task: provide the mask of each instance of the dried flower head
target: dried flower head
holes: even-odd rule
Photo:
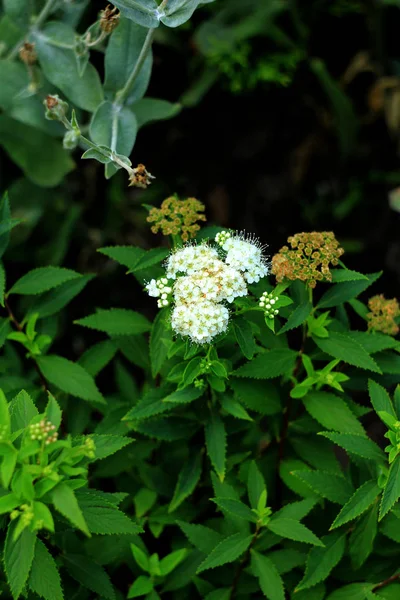
[[[312,232],[308,233],[299,233],[288,238],[288,243],[291,247],[283,246],[277,254],[272,257],[272,272],[276,277],[277,281],[280,282],[285,279],[295,280],[298,279],[305,282],[310,288],[314,288],[317,281],[331,281],[332,277],[329,267],[331,265],[336,266],[340,257],[344,252],[337,241],[333,232]]]
[[[138,166],[132,170],[132,174],[130,175],[129,180],[130,181],[129,186],[140,187],[138,188],[146,189],[151,183],[151,179],[156,178],[152,174],[148,172],[143,164],[138,164]]]
[[[111,8],[111,5],[107,5],[105,9],[100,12],[100,27],[105,33],[109,34],[118,26],[120,18],[120,14],[116,7]]]
[[[67,114],[68,108],[68,103],[60,99],[58,95],[47,95],[43,103],[46,109],[45,117],[50,120],[63,120]]]
[[[160,208],[151,208],[147,221],[154,224],[151,228],[152,233],[157,233],[160,229],[164,235],[179,235],[183,241],[187,241],[195,236],[200,227],[197,223],[199,221],[206,221],[206,217],[203,213],[205,209],[204,204],[195,198],[189,198],[184,200],[180,200],[176,197],[172,196],[163,201]]]
[[[368,330],[379,332],[394,336],[398,333],[399,327],[396,322],[395,319],[400,316],[400,307],[397,299],[387,299],[382,295],[377,295],[369,299],[368,306],[371,312],[367,313],[368,326]]]
[[[24,42],[22,46],[20,47],[19,52],[19,56],[22,62],[23,62],[27,65],[33,65],[37,60],[37,54],[35,50],[35,45],[31,43],[28,42]]]

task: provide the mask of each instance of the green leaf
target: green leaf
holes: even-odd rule
[[[372,334],[367,332],[359,331],[351,331],[347,333],[347,334],[361,344],[366,351],[370,354],[393,348],[398,349],[400,348],[400,343],[395,339],[391,336],[380,333],[375,332]]]
[[[148,555],[138,546],[134,544],[130,544],[131,550],[134,558],[139,567],[145,571],[149,571],[150,568]]]
[[[21,504],[20,498],[14,493],[11,493],[0,496],[0,515],[6,514],[11,512],[15,508]]]
[[[172,572],[186,557],[188,552],[186,548],[185,548],[174,551],[162,559],[159,564],[161,573],[162,576],[166,576]]]
[[[4,299],[6,283],[6,275],[4,267],[1,261],[0,262],[0,305],[4,307]]]
[[[137,128],[137,124],[135,116],[129,109],[108,101],[104,101],[97,109],[92,118],[90,126],[90,137],[95,144],[110,147],[112,151],[122,155],[128,156],[131,154],[136,138]]]
[[[205,436],[207,451],[207,453],[214,468],[220,480],[223,481],[225,476],[226,462],[226,434],[225,427],[223,422],[217,413],[213,411],[208,420],[205,427]]]
[[[166,248],[153,248],[143,253],[132,270],[134,273],[149,269],[151,267],[160,264],[168,255],[170,251]]]
[[[128,592],[127,599],[134,598],[145,595],[149,593],[153,590],[153,585],[152,581],[149,577],[143,576],[139,576],[130,587]]]
[[[366,459],[378,462],[386,461],[386,457],[383,451],[369,438],[364,436],[344,433],[323,432],[319,435],[322,435],[330,440],[335,444],[343,448],[347,451],[362,457]]]
[[[345,504],[353,492],[353,489],[350,483],[343,477],[337,474],[323,471],[310,471],[304,470],[302,471],[294,471],[293,474],[306,484],[316,493],[321,497],[326,498],[332,502],[340,504]]]
[[[113,154],[112,150],[107,146],[99,145],[95,148],[90,148],[83,153],[80,159],[92,159],[96,160],[101,163],[107,165],[112,162],[113,158]]]
[[[48,420],[58,429],[60,426],[62,418],[62,412],[58,403],[52,394],[48,391],[48,402],[46,406],[45,413]]]
[[[390,466],[388,478],[384,489],[382,498],[380,506],[379,517],[380,521],[387,514],[397,501],[400,496],[400,456],[398,456]]]
[[[283,582],[273,562],[267,557],[251,549],[251,568],[255,576],[258,577],[260,587],[265,597],[269,600],[285,600],[285,595]]]
[[[82,366],[57,355],[38,356],[37,361],[44,378],[64,392],[81,399],[98,403],[104,404],[104,400],[97,388],[93,378],[85,370]]]
[[[56,287],[70,280],[80,278],[80,274],[72,270],[62,268],[49,266],[51,267],[40,267],[31,271],[19,279],[12,287],[9,292],[9,294],[13,294],[32,295],[39,294]]]
[[[229,395],[221,395],[221,405],[226,412],[232,416],[241,419],[248,421],[253,421],[253,420],[243,406]]]
[[[368,277],[356,271],[351,270],[347,269],[331,269],[332,280],[331,278],[332,283],[338,283],[351,281],[368,280]]]
[[[151,330],[151,324],[144,316],[137,312],[125,309],[114,308],[106,310],[98,309],[96,313],[76,321],[73,323],[104,332],[111,336],[118,335],[137,335]]]
[[[328,308],[337,306],[354,298],[355,298],[364,291],[371,285],[381,276],[382,272],[366,275],[368,280],[355,281],[340,283],[338,283],[330,287],[328,291],[322,296],[318,304],[318,308]]]
[[[112,341],[107,339],[89,348],[79,359],[79,364],[94,378],[114,357],[117,351],[116,344]]]
[[[123,421],[136,420],[142,420],[165,412],[174,408],[173,403],[167,403],[163,402],[163,398],[167,395],[164,387],[162,388],[158,388],[150,389],[140,401],[123,417]]]
[[[374,480],[370,480],[365,483],[360,487],[359,487],[348,501],[343,507],[332,524],[330,529],[336,528],[359,516],[369,508],[371,504],[375,501],[380,494],[381,490]]]
[[[190,386],[183,389],[177,390],[166,396],[163,401],[167,403],[182,404],[188,404],[204,395],[204,388]]]
[[[373,600],[376,596],[366,595],[375,587],[375,583],[353,583],[337,589],[327,596],[326,600]]]
[[[382,372],[376,363],[356,340],[346,335],[337,332],[331,331],[328,338],[322,338],[314,336],[313,339],[317,346],[324,352],[351,365],[378,373]]]
[[[283,327],[279,330],[278,335],[280,335],[297,327],[298,327],[304,323],[310,315],[313,308],[312,304],[307,300],[298,306],[290,315],[287,321]]]
[[[161,22],[169,27],[177,27],[189,20],[195,10],[200,3],[200,0],[169,0],[164,10],[165,15],[160,18]]]
[[[134,268],[138,262],[141,257],[145,254],[145,250],[137,247],[131,246],[115,246],[111,247],[106,247],[96,250],[114,260],[120,264],[127,267],[131,272]]]
[[[90,537],[90,533],[74,493],[72,489],[65,483],[61,482],[51,491],[51,498],[55,508],[76,527]]]
[[[70,32],[75,33],[67,24],[55,21],[46,24],[38,34],[34,33],[35,49],[38,55],[40,65],[46,78],[55,86],[61,90],[70,101],[80,108],[89,112],[94,112],[103,99],[103,91],[98,73],[91,63],[87,64],[84,73],[80,75],[73,50],[57,47],[50,42],[52,38],[57,41],[59,37]]]
[[[32,182],[40,186],[50,188],[58,185],[75,166],[75,164],[68,153],[63,148],[61,143],[45,133],[2,115],[0,119],[0,142],[12,159]]]
[[[234,516],[247,521],[252,522],[257,522],[257,518],[254,512],[247,506],[242,502],[238,500],[230,498],[220,498],[222,497],[213,499],[213,501],[218,507],[224,511],[229,513]]]
[[[314,507],[316,503],[316,499],[312,497],[313,498],[307,498],[303,500],[287,504],[275,514],[283,517],[298,520],[302,520]]]
[[[107,47],[105,58],[105,79],[104,88],[108,98],[115,97],[116,92],[123,89],[138,59],[147,34],[146,27],[154,27],[158,26],[158,20],[152,25],[145,25],[136,23],[131,20],[131,10],[127,15],[128,5],[132,11],[134,4],[140,3],[133,0],[119,0],[115,5],[120,9],[123,16],[120,20],[119,25],[111,35]],[[152,67],[152,54],[150,50],[143,64],[129,93],[126,104],[131,104],[139,100],[144,96],[149,83]],[[151,0],[142,0],[140,4],[150,3],[157,9],[156,3]]]
[[[179,103],[172,103],[162,99],[146,97],[134,103],[131,107],[137,120],[138,128],[153,122],[172,118],[180,112],[182,107]]]
[[[48,317],[60,312],[70,301],[78,295],[93,278],[93,275],[86,275],[84,276],[80,276],[67,282],[63,283],[54,289],[47,292],[35,298],[29,310],[29,315],[38,314],[40,318]]]
[[[89,530],[92,534],[105,535],[122,535],[137,534],[142,532],[142,528],[135,523],[116,507],[108,506],[96,506],[96,500],[93,500],[93,506],[88,503],[79,503],[84,518]]]
[[[256,349],[256,345],[252,328],[250,324],[247,320],[242,317],[238,317],[232,321],[233,330],[235,335],[235,337],[244,356],[250,361],[253,357]]]
[[[64,556],[64,564],[70,576],[83,586],[97,594],[102,598],[109,600],[115,600],[115,592],[109,577],[103,568],[84,555],[70,554],[69,553]]]
[[[306,554],[297,550],[291,549],[284,549],[280,550],[276,550],[268,554],[268,557],[275,566],[279,574],[282,575],[291,571],[295,568],[304,565],[306,560]]]
[[[150,338],[150,356],[153,379],[159,373],[167,357],[169,348],[172,344],[172,332],[167,322],[168,314],[165,310],[160,310],[157,315],[152,326]]]
[[[248,408],[264,415],[273,415],[279,413],[282,408],[279,393],[276,387],[272,382],[241,379],[231,379],[229,383],[231,387],[242,403]]]
[[[313,418],[326,428],[343,433],[350,433],[365,436],[365,432],[362,426],[344,401],[339,397],[334,394],[326,392],[312,392],[302,399],[306,409]]]
[[[9,524],[4,549],[4,566],[7,578],[14,600],[16,600],[20,597],[28,578],[34,558],[36,541],[36,535],[26,528],[22,532],[15,541],[14,538],[18,523],[14,521]]]
[[[349,552],[353,566],[356,569],[360,568],[372,551],[375,538],[377,534],[378,526],[378,504],[376,503],[371,508],[362,518],[357,521],[353,530],[349,538]]]
[[[0,222],[3,226],[3,224],[11,223],[11,218],[10,205],[7,191],[5,192],[2,197],[0,201]],[[6,228],[0,235],[0,258],[4,255],[9,243],[10,233],[10,229]]]
[[[63,594],[60,577],[56,563],[44,543],[39,538],[36,542],[34,557],[28,583],[29,588],[35,593],[46,600],[63,600]]]
[[[190,524],[183,521],[177,521],[178,526],[179,526],[192,545],[205,554],[210,554],[212,551],[222,540],[221,534],[206,526]]]
[[[323,546],[324,544],[317,537],[314,533],[301,523],[293,519],[281,517],[274,517],[269,522],[267,526],[272,532],[279,536],[293,540],[318,546]]]
[[[94,460],[101,460],[116,453],[116,452],[130,444],[134,441],[132,438],[127,437],[118,435],[104,434],[98,434],[90,434],[88,437],[92,439],[95,445],[95,456]]]
[[[297,352],[284,348],[275,348],[265,353],[259,355],[232,373],[237,377],[246,377],[258,379],[268,379],[276,377],[286,374],[290,374],[293,370],[295,362],[297,356]]]
[[[197,574],[209,569],[211,569],[234,561],[240,557],[248,548],[252,540],[253,536],[245,536],[241,533],[237,533],[226,538],[217,545],[200,565],[197,570]]]
[[[336,532],[323,537],[322,540],[325,545],[325,548],[312,548],[309,553],[306,566],[304,577],[298,585],[296,591],[303,590],[312,587],[318,583],[325,580],[342,558],[345,551],[346,543],[346,533]]]
[[[266,487],[264,479],[262,475],[259,470],[255,461],[251,461],[249,466],[247,484],[247,490],[251,508],[257,509],[260,497],[263,492],[266,492]]]
[[[173,497],[168,508],[168,513],[175,511],[188,496],[192,494],[200,479],[202,467],[202,457],[199,452],[195,452],[181,470],[179,474],[177,483],[174,492]]]
[[[138,24],[145,28],[156,28],[159,24],[158,11],[157,13],[158,6],[155,0],[116,0],[115,6],[120,9],[122,15],[128,19],[131,19],[134,23],[132,24]],[[121,54],[110,55],[110,64],[111,66],[121,60]],[[129,46],[130,38],[128,37],[123,37],[118,45],[128,44]],[[124,58],[130,64],[135,63],[137,58],[136,53],[131,60]],[[143,40],[141,40],[142,44],[143,46]]]
[[[31,422],[32,418],[38,415],[38,411],[31,398],[25,390],[21,390],[15,398],[11,402],[9,406],[9,410],[11,425],[11,431],[14,433],[26,427]]]
[[[368,388],[371,402],[376,413],[382,412],[386,412],[397,420],[397,416],[394,409],[392,402],[386,390],[380,385],[372,380],[368,380]]]

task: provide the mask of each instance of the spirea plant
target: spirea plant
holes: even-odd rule
[[[0,461],[1,593],[4,598],[35,600],[120,600],[126,598],[232,600],[394,600],[400,597],[399,545],[400,541],[400,344],[397,339],[400,317],[398,300],[386,298],[377,273],[360,273],[347,268],[343,249],[333,232],[294,232],[280,250],[248,233],[204,225],[205,207],[197,198],[160,197],[156,207],[144,206],[151,231],[160,237],[152,250],[126,245],[101,247],[102,277],[54,265],[38,267],[14,277],[8,252],[11,231],[20,224],[5,193],[0,205]],[[119,0],[100,9],[99,18],[86,29],[80,25],[86,2],[22,2],[4,2],[3,29],[6,33],[0,69],[1,143],[29,178],[44,186],[56,185],[72,167],[71,151],[103,163],[107,179],[120,169],[127,171],[126,183],[145,189],[157,174],[129,160],[139,126],[172,115],[176,109],[164,101],[144,98],[151,71],[151,42],[159,27],[175,27],[186,22],[201,3],[197,0]],[[95,279],[102,308],[79,306],[79,318],[71,323],[67,306]],[[109,272],[118,265],[120,289],[136,289],[137,305],[111,306]],[[10,132],[36,139],[17,152]],[[104,83],[96,69],[104,58]],[[44,153],[36,157],[38,143]]]

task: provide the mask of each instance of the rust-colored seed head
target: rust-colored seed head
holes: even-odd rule
[[[381,332],[386,334],[395,336],[399,332],[399,327],[396,322],[395,319],[400,316],[400,307],[397,299],[387,299],[382,295],[376,295],[369,299],[368,304],[370,311],[367,315],[368,325],[368,330],[377,332]]]
[[[120,14],[116,7],[112,8],[111,5],[107,5],[107,6],[100,14],[100,27],[105,33],[109,34],[118,26],[120,18]]]
[[[152,233],[157,233],[160,229],[164,235],[180,235],[181,239],[186,242],[195,236],[200,227],[197,223],[199,221],[206,221],[206,217],[203,213],[205,209],[204,204],[195,198],[189,198],[184,200],[180,200],[176,197],[172,196],[163,201],[160,208],[151,208],[147,221],[154,224],[151,229]]]
[[[58,97],[51,95],[47,95],[45,101],[47,109],[51,110],[55,108],[59,103],[59,101]]]
[[[272,259],[272,271],[279,283],[285,279],[294,280],[298,279],[305,282],[308,287],[314,288],[317,281],[331,281],[332,277],[331,273],[329,269],[329,264],[334,265],[338,264],[338,260],[344,252],[337,241],[333,232],[312,232],[308,233],[299,233],[289,237],[287,241],[290,247],[284,245]]]
[[[22,62],[23,62],[27,65],[33,65],[37,60],[37,55],[35,49],[35,45],[31,43],[28,42],[24,42],[22,46],[20,47],[19,52],[19,56]]]
[[[143,164],[138,164],[138,166],[133,169],[132,173],[129,178],[129,186],[139,187],[140,188],[145,189],[151,184],[151,180],[155,178],[152,174],[148,172]]]

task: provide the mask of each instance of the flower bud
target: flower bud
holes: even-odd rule
[[[43,103],[46,108],[45,115],[46,119],[52,120],[56,120],[61,121],[66,116],[68,109],[68,103],[60,99],[58,95],[48,95]]]
[[[70,130],[65,133],[63,140],[63,145],[64,149],[71,150],[75,149],[77,146],[79,142],[80,134],[74,130]]]
[[[101,30],[108,34],[110,33],[118,26],[120,18],[120,14],[115,7],[112,9],[110,5],[106,5],[108,6],[100,13],[100,26]]]
[[[19,52],[19,56],[22,62],[29,66],[34,64],[37,60],[37,55],[34,49],[35,45],[31,43],[27,42],[24,42],[22,46],[20,47]]]

